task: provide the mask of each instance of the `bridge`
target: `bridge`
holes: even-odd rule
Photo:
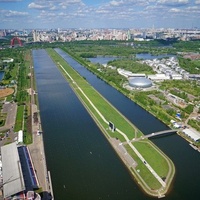
[[[156,137],[157,136],[171,133],[179,131],[176,129],[169,129],[171,130],[166,130],[162,131],[154,132],[150,134],[144,135],[139,138],[134,138],[131,140],[127,142],[123,142],[123,144],[131,143],[132,142],[139,141],[147,138]]]

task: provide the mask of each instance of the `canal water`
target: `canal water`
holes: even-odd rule
[[[1,82],[4,76],[4,71],[0,71],[0,80]]]
[[[55,199],[83,200],[106,199],[120,200],[125,199],[129,200],[152,199],[151,197],[147,197],[138,187],[132,179],[128,172],[93,121],[87,112],[81,104],[69,86],[44,50],[35,50],[33,53],[34,65],[38,89],[41,117],[44,134],[44,140],[47,163],[48,168],[51,172],[54,191]],[[167,154],[173,161],[176,167],[176,177],[171,191],[166,198],[172,200],[181,199],[185,200],[190,199],[199,199],[198,189],[200,189],[199,182],[200,172],[199,168],[200,164],[200,154],[192,149],[185,140],[176,135],[152,140],[155,144]],[[161,122],[124,96],[91,73],[59,49],[55,49],[58,53],[96,88],[105,97],[142,131],[146,134],[168,128]]]

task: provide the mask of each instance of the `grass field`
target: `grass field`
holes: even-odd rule
[[[15,124],[14,131],[17,132],[20,130],[22,130],[23,124],[23,117],[24,109],[24,105],[20,105],[19,107],[18,105],[17,112],[16,120]]]

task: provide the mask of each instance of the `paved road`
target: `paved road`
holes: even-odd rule
[[[129,155],[127,151],[123,145],[120,141],[114,138],[110,138],[111,143],[115,149],[116,151],[124,162],[125,162],[128,167],[136,168],[135,167],[137,166],[137,162]]]
[[[6,121],[4,126],[0,127],[0,132],[2,132],[6,130],[8,130],[8,136],[6,137],[1,141],[0,142],[0,146],[3,146],[5,143],[15,141],[17,140],[17,137],[18,135],[14,133],[13,126],[14,128],[16,116],[17,110],[17,104],[15,103],[9,103],[8,102],[4,103],[4,104],[1,112],[6,113],[7,113],[7,116]]]
[[[14,127],[15,123],[16,116],[17,110],[17,104],[15,103],[11,103],[5,102],[4,104],[1,112],[3,113],[7,113],[7,116],[6,121],[4,126],[0,127],[0,131],[1,131],[12,128],[13,125]]]

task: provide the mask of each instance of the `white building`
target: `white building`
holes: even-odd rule
[[[178,74],[172,74],[171,76],[173,80],[182,80],[183,76],[182,78],[182,75]]]
[[[164,74],[156,74],[154,75],[148,75],[147,77],[151,80],[156,81],[169,80],[170,78],[171,77]]]
[[[185,129],[184,128],[183,133],[189,137],[196,142],[200,140],[200,134],[189,129]]]
[[[18,133],[18,139],[17,143],[19,144],[23,143],[23,131],[21,129]]]

